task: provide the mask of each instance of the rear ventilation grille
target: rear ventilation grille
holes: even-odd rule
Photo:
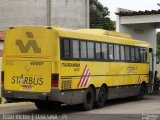
[[[62,80],[62,85],[61,86],[62,90],[66,90],[71,89],[71,84],[72,84],[71,80]]]

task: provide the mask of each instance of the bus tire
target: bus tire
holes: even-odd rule
[[[37,109],[41,110],[45,109],[49,109],[47,103],[44,101],[37,101],[36,100],[35,105],[37,108]]]
[[[137,100],[142,100],[144,98],[145,90],[145,85],[143,84],[141,84],[141,87],[139,93],[136,97]]]
[[[59,108],[61,104],[57,102],[45,101],[37,101],[36,100],[35,105],[37,108],[37,109],[42,110],[52,109]]]
[[[6,97],[6,102],[8,103],[12,103],[16,101],[15,100],[7,98]]]
[[[106,93],[107,95],[106,90],[104,86],[101,86],[101,87],[98,94],[98,98],[96,102],[96,108],[100,108],[104,107],[106,100]]]
[[[84,101],[82,105],[82,109],[86,111],[88,111],[92,109],[93,107],[95,97],[94,92],[92,88],[93,87],[90,87],[86,89],[86,93],[84,99]]]

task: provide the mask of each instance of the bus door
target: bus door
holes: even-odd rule
[[[150,74],[149,72],[150,77],[149,75],[150,79],[149,78],[150,82],[151,84],[153,80],[154,75],[153,77],[154,73],[154,60],[153,49],[151,48],[149,48],[149,52],[150,66],[150,70],[149,68],[150,72],[149,70]]]
[[[152,86],[154,82],[154,58],[153,49],[151,48],[149,48],[149,57],[150,61],[149,62],[150,66],[149,73],[149,93],[152,93],[153,89],[153,86]]]

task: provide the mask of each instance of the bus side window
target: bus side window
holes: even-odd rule
[[[108,60],[108,47],[107,43],[103,43],[101,44],[102,50],[102,59],[104,60]]]
[[[133,47],[131,47],[131,61],[135,61],[135,48]]]
[[[120,54],[119,49],[119,45],[114,45],[114,60],[120,60]]]
[[[140,48],[140,52],[141,62],[147,62],[147,50],[144,48]]]
[[[95,45],[96,50],[95,48],[96,55],[95,53],[96,56],[96,59],[100,60],[101,58],[101,50],[100,43],[95,43],[96,47]]]
[[[124,46],[122,45],[120,46],[120,50],[121,60],[124,61],[125,59],[125,51],[124,53],[125,49],[124,51]]]
[[[79,58],[79,41],[77,40],[72,40],[72,54],[73,58]]]
[[[94,51],[94,42],[89,42],[88,40],[87,45],[88,57],[88,59],[94,59],[95,58],[94,54],[95,56]]]
[[[62,39],[61,43],[62,41],[62,52],[63,58],[67,59],[71,57],[70,48],[70,40],[68,39]]]
[[[135,49],[136,61],[136,62],[140,62],[140,50],[137,46]]]
[[[86,41],[81,41],[80,44],[81,48],[80,46],[81,51],[80,49],[81,57],[83,59],[87,58],[87,46]]]
[[[126,61],[130,61],[130,47],[129,46],[125,46],[125,59]]]
[[[147,49],[144,49],[144,62],[147,62]]]
[[[109,44],[109,60],[113,60],[114,58],[112,57],[114,57],[113,53],[114,55],[113,48],[113,44]]]

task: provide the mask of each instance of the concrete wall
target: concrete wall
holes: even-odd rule
[[[63,27],[76,29],[74,28],[82,28],[89,27],[89,0],[4,0],[0,0],[0,31],[2,31],[6,29],[6,27],[20,25],[52,25],[57,24]],[[50,6],[47,3],[51,2]]]
[[[146,41],[152,44],[153,49],[154,47],[154,52],[156,55],[156,31],[155,24],[152,20],[151,22],[151,18],[155,20],[157,20],[157,16],[158,16],[160,15],[155,16],[154,14],[155,17],[152,16],[154,15],[149,15],[143,16],[145,15],[131,16],[118,16],[117,14],[116,23],[116,31],[119,32],[130,34],[131,34],[134,39],[136,39]],[[120,8],[119,9],[118,7],[117,12],[124,11],[128,11],[128,10]],[[129,11],[131,11],[130,9]],[[159,21],[160,23],[160,20]]]
[[[123,24],[134,24],[137,23],[135,24],[142,23],[148,23],[146,24],[151,23],[159,23],[160,21],[159,17],[160,19],[160,14],[155,14],[151,15],[146,15],[148,16],[144,15],[132,16],[124,16],[120,18],[120,23]],[[144,19],[145,18],[147,19]]]
[[[46,8],[47,10],[46,1],[47,0],[0,0],[0,30],[2,31],[6,29],[6,27],[18,25],[47,25],[47,13]]]
[[[116,31],[129,34],[135,39],[142,40],[142,41],[146,41],[152,44],[153,47],[156,48],[156,29],[155,29],[153,24],[131,24],[127,25],[119,25],[119,29]],[[156,49],[155,50],[156,52]]]
[[[63,27],[72,28],[84,28],[89,27],[89,0],[52,0],[52,4],[50,5],[52,5],[51,12],[52,10],[51,17],[51,24],[54,25],[52,24],[57,24]]]

